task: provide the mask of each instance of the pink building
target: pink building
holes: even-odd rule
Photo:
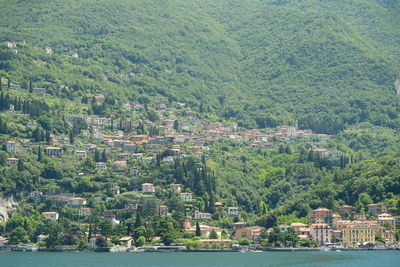
[[[155,192],[154,185],[150,183],[143,183],[142,186],[142,193],[145,194],[154,194]]]
[[[331,241],[331,228],[328,224],[324,223],[320,223],[316,224],[312,224],[310,227],[310,235],[314,241],[320,244],[324,244],[332,242]]]
[[[333,215],[332,210],[331,210],[324,208],[319,208],[315,210],[312,210],[311,217],[311,222],[315,224],[322,223],[332,223],[333,217]]]

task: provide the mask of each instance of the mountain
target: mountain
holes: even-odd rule
[[[0,7],[3,15],[0,19],[1,40],[25,42],[29,45],[40,47],[50,46],[54,51],[57,64],[50,64],[51,74],[41,77],[26,66],[13,66],[15,72],[2,72],[16,80],[33,79],[38,82],[63,80],[76,89],[102,92],[122,98],[159,95],[190,103],[194,108],[203,104],[206,110],[228,119],[232,118],[247,126],[272,127],[280,123],[291,123],[299,119],[300,126],[325,133],[335,133],[350,125],[365,121],[395,129],[399,128],[398,105],[394,84],[400,70],[398,59],[400,48],[400,6],[399,1],[358,0],[344,1],[320,1],[316,0],[298,1],[261,1],[249,0],[237,1],[207,0],[181,1],[177,0],[161,1],[135,1],[119,0],[111,2],[103,0],[67,1],[0,1]],[[65,55],[78,52],[79,60],[69,60]],[[126,75],[130,73],[140,74],[144,77]]]

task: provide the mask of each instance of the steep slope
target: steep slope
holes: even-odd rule
[[[187,2],[178,0],[158,1],[111,1],[50,1],[39,0],[15,2],[0,1],[0,8],[4,14],[0,20],[1,40],[14,40],[42,47],[50,45],[58,56],[67,55],[77,51],[81,60],[71,62],[70,70],[54,80],[69,80],[73,84],[85,77],[87,84],[74,87],[80,90],[90,88],[120,97],[137,98],[139,94],[162,95],[188,102],[193,106],[199,106],[202,101],[208,110],[228,118],[233,117],[242,124],[263,127],[300,120],[300,126],[309,127],[320,132],[335,133],[350,124],[366,121],[379,125],[395,128],[399,127],[396,109],[397,104],[394,83],[399,74],[400,64],[395,60],[400,50],[399,1],[358,0],[346,1],[320,1],[316,0],[296,1],[263,1],[249,0],[217,1],[199,0]],[[14,66],[18,71],[3,71],[3,75],[10,76],[17,80],[34,79],[40,74],[27,72]],[[65,64],[65,58],[59,58],[57,64]]]

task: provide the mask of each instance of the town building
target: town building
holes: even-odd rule
[[[16,158],[10,157],[12,158],[7,158],[6,160],[6,164],[9,165],[17,165],[19,161],[19,160],[20,159]]]
[[[195,219],[210,219],[212,218],[212,214],[210,213],[206,213],[198,211],[195,211],[194,218]]]
[[[338,212],[342,215],[348,214],[351,215],[354,211],[354,207],[349,205],[343,205],[338,208]]]
[[[7,141],[6,144],[6,151],[10,153],[12,153],[17,151],[17,143],[13,141]]]
[[[125,204],[124,208],[125,210],[130,212],[134,211],[138,209],[138,204],[136,203],[128,203],[126,204]]]
[[[81,157],[86,157],[87,156],[87,152],[83,150],[76,150],[75,153],[76,156]]]
[[[227,212],[228,216],[237,216],[239,214],[238,211],[238,207],[228,207]]]
[[[47,147],[46,146],[45,151],[46,156],[53,157],[59,157],[61,155],[62,149],[58,147]]]
[[[42,214],[48,219],[52,221],[58,221],[59,217],[59,213],[57,212],[53,212],[49,211],[51,212],[43,212]]]
[[[178,193],[181,192],[182,188],[182,185],[180,184],[170,184],[170,189],[173,191]]]
[[[310,229],[310,235],[312,239],[313,240],[319,244],[324,244],[331,243],[331,228],[328,224],[324,223],[319,223],[315,224],[311,224]]]
[[[83,206],[86,205],[87,202],[85,198],[75,197],[68,199],[68,206],[72,208],[78,208]]]
[[[311,222],[314,224],[321,224],[325,223],[332,224],[333,216],[332,210],[324,208],[319,208],[315,210],[312,210],[311,215]]]
[[[200,227],[201,237],[204,238],[209,238],[212,231],[213,231],[219,236],[221,236],[222,230],[222,229],[218,227],[214,227],[206,225],[200,224],[199,227]],[[190,232],[196,233],[196,226],[193,226],[186,230],[189,232]]]
[[[391,215],[387,213],[383,213],[378,215],[378,221],[382,226],[387,227],[391,229],[396,229],[396,225],[395,218]]]
[[[85,208],[83,207],[79,209],[78,212],[79,217],[87,217],[91,215],[91,208]]]
[[[298,232],[299,232],[300,228],[307,228],[308,226],[309,225],[299,222],[294,222],[292,223],[291,223],[290,227],[294,229]]]
[[[354,219],[354,220],[361,221],[365,220],[367,219],[365,214],[359,213],[353,215]]]
[[[110,193],[113,195],[119,195],[120,193],[120,187],[117,185],[112,185],[110,188]]]
[[[117,171],[121,171],[125,169],[126,167],[127,169],[127,161],[121,160],[119,161],[117,161],[113,162],[113,166],[112,164],[113,169]]]
[[[37,241],[38,242],[42,242],[46,241],[49,237],[49,235],[45,235],[41,234],[42,235],[38,235],[36,239]]]
[[[375,243],[375,235],[378,229],[379,225],[367,222],[356,221],[349,224],[348,224],[341,228],[342,234],[342,244],[345,246],[353,246],[364,243]]]
[[[182,192],[184,193],[179,193],[180,199],[184,202],[191,202],[192,200],[192,193],[188,192]]]
[[[113,211],[105,211],[103,214],[104,219],[112,221],[116,220],[116,213]]]
[[[377,215],[383,213],[385,213],[387,210],[386,205],[382,203],[378,203],[376,204],[369,204],[368,207],[368,213],[373,215]]]
[[[140,175],[140,171],[137,169],[130,169],[130,171],[129,172],[131,177],[136,177]]]
[[[127,247],[127,248],[131,248],[132,246],[132,242],[134,241],[132,237],[130,236],[127,236],[120,238],[119,241],[121,245]]]
[[[155,193],[155,189],[153,184],[149,183],[143,183],[142,186],[142,194],[153,194]]]
[[[0,247],[3,246],[4,246],[8,243],[8,239],[2,236],[0,236]]]
[[[169,210],[168,206],[164,205],[160,205],[159,210],[160,215],[168,215],[169,211]]]
[[[253,242],[257,243],[259,242],[261,237],[261,233],[264,228],[259,226],[249,226],[251,227],[246,227],[238,229],[235,232],[235,238],[239,239],[242,238],[248,238],[248,239],[253,241]]]
[[[95,170],[98,171],[103,171],[107,169],[107,164],[103,162],[96,162],[95,165]]]

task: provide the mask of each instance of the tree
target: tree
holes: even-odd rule
[[[111,221],[107,220],[103,219],[105,220],[102,220],[99,224],[100,229],[100,233],[104,236],[108,236],[111,235],[112,230],[112,226],[113,226]]]
[[[75,144],[74,143],[74,133],[71,131],[69,134],[69,140],[71,145]]]
[[[199,222],[196,222],[196,231],[195,235],[199,237],[201,236],[201,230],[199,224]]]
[[[29,82],[29,93],[33,93],[33,85],[31,79]]]
[[[155,234],[153,228],[149,227],[147,227],[146,230],[145,237],[147,242],[149,242],[153,239]]]
[[[40,162],[42,162],[43,157],[41,149],[41,148],[39,145],[37,156],[37,160]]]
[[[45,139],[48,144],[50,144],[51,139],[51,135],[50,131],[46,131],[45,135]]]
[[[179,130],[179,122],[180,121],[176,120],[175,119],[173,128],[177,131]]]
[[[25,170],[24,166],[23,161],[22,159],[19,159],[17,167],[17,170],[20,171],[20,172]]]
[[[107,154],[106,149],[103,149],[102,154],[102,162],[107,162],[108,158],[107,160]]]
[[[46,247],[49,248],[54,248],[55,246],[60,244],[60,235],[62,232],[62,227],[59,223],[53,222],[51,222],[46,225],[46,232],[48,235],[48,237],[45,242],[46,242]]]
[[[216,231],[212,230],[210,233],[210,234],[209,238],[212,239],[218,239],[218,233],[217,235]]]
[[[141,226],[142,226],[142,222],[141,215],[140,216],[139,211],[136,216],[135,221],[134,227],[137,228]]]
[[[107,239],[103,236],[98,236],[96,239],[95,244],[98,247],[102,247],[100,248],[107,247]]]
[[[23,243],[27,243],[29,240],[28,232],[21,226],[20,226],[16,228],[11,232],[10,239],[10,243],[13,244]]]
[[[137,239],[141,236],[145,236],[146,234],[146,228],[143,226],[138,226],[140,227],[136,228],[135,229],[133,232],[133,238],[136,239]]]
[[[135,242],[135,246],[137,247],[141,247],[145,245],[146,240],[144,236],[141,236],[137,238]]]
[[[277,221],[277,216],[275,214],[271,214],[269,215],[264,215],[258,218],[256,222],[256,224],[263,227],[268,229],[274,226],[276,226],[275,225]]]
[[[250,240],[247,238],[240,238],[239,240],[239,244],[243,246],[247,246],[250,245]]]

